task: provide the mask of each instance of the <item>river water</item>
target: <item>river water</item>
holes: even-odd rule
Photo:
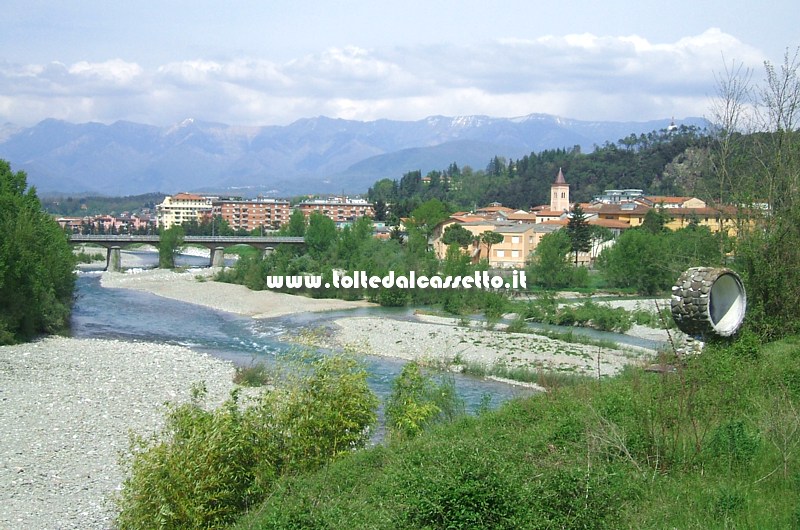
[[[79,338],[97,338],[177,344],[243,365],[262,361],[268,364],[292,347],[278,340],[282,334],[302,326],[323,324],[327,321],[344,316],[382,315],[397,318],[408,318],[412,312],[408,309],[380,308],[365,308],[322,313],[306,313],[292,316],[258,320],[164,298],[147,293],[125,289],[104,288],[100,286],[100,273],[79,273],[77,284],[77,299],[73,309],[72,324],[72,335]],[[469,412],[477,409],[483,400],[490,399],[489,406],[494,407],[513,397],[530,394],[530,390],[506,384],[458,374],[452,374],[454,384]],[[368,355],[365,359],[370,374],[369,384],[382,401],[391,393],[391,382],[400,372],[405,361]],[[178,265],[207,266],[208,258],[182,256]]]

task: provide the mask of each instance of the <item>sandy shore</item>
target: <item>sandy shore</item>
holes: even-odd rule
[[[187,402],[193,384],[205,381],[209,405],[221,403],[233,387],[233,368],[230,364],[182,347],[148,343],[66,338],[50,338],[22,345],[0,347],[0,452],[0,529],[111,529],[116,513],[109,499],[121,486],[125,471],[118,464],[119,455],[128,449],[129,432],[147,435],[163,426],[165,402]]]
[[[209,277],[217,271],[210,269],[195,269],[184,272],[177,272],[158,269],[121,273],[104,272],[100,282],[103,287],[134,289],[189,303],[201,305],[218,310],[259,318],[269,318],[298,313],[327,311],[371,306],[375,305],[364,301],[348,301],[332,299],[316,299],[269,291],[252,291],[244,286],[211,281]]]

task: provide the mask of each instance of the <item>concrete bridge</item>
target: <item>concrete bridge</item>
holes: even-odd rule
[[[303,245],[305,242],[303,237],[267,235],[263,236],[184,236],[182,244],[195,244],[204,246],[211,250],[210,267],[222,267],[224,263],[224,252],[226,248],[238,245],[248,245],[261,250],[266,253],[272,251],[278,244]],[[88,235],[72,234],[69,241],[73,244],[93,244],[107,248],[107,271],[120,271],[121,256],[121,248],[136,244],[149,244],[158,246],[160,242],[160,235]]]

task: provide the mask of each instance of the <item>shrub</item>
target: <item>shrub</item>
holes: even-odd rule
[[[506,328],[506,331],[510,333],[524,333],[530,330],[525,319],[522,315],[518,315]]]
[[[410,472],[401,479],[403,497],[406,502],[406,510],[398,514],[399,526],[418,528],[511,529],[518,528],[518,513],[524,506],[520,490],[498,471],[498,462],[472,454],[461,453],[450,462],[442,463],[435,468],[420,472]]]
[[[264,386],[270,382],[270,374],[266,366],[262,361],[248,366],[236,366],[233,381],[237,384],[244,386],[255,387]]]
[[[239,404],[237,391],[218,409],[207,411],[199,405],[203,390],[195,390],[191,403],[170,407],[164,431],[148,438],[138,436],[133,438],[126,462],[130,472],[116,501],[120,510],[117,525],[122,529],[176,528],[215,528],[232,523],[241,513],[262,500],[280,475],[316,469],[341,454],[363,446],[376,419],[377,399],[366,384],[366,371],[356,360],[344,355],[311,358],[301,355],[275,370],[276,390],[263,393],[257,404],[245,408]]]
[[[464,404],[457,395],[452,380],[446,380],[438,383],[422,373],[421,367],[415,362],[408,362],[392,385],[392,392],[386,404],[385,410],[387,427],[392,436],[403,438],[416,436],[429,425],[437,421],[450,420],[464,413]]]
[[[749,464],[753,459],[760,445],[760,438],[742,419],[730,419],[719,426],[712,432],[710,441],[706,449],[708,454],[714,463],[725,465],[729,468],[737,468]]]
[[[170,408],[163,434],[149,438],[137,437],[131,443],[130,475],[125,481],[118,502],[121,509],[117,524],[122,529],[138,529],[161,528],[167,529],[202,528],[232,523],[239,514],[262,499],[266,485],[262,473],[270,468],[269,459],[274,456],[255,443],[254,425],[243,412],[235,392],[221,408],[213,412],[204,410],[198,401]]]

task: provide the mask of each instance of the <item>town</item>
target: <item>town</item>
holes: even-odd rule
[[[429,244],[439,259],[444,259],[448,245],[444,239],[445,230],[457,224],[472,235],[472,241],[465,250],[475,262],[485,258],[491,268],[524,268],[543,236],[567,226],[577,205],[588,225],[603,230],[604,237],[593,237],[588,250],[577,252],[576,265],[591,265],[603,249],[613,244],[615,238],[628,229],[642,226],[649,211],[654,210],[664,213],[666,229],[677,230],[691,225],[707,227],[710,232],[736,236],[738,210],[731,205],[710,206],[697,197],[647,195],[642,189],[609,189],[589,202],[581,203],[571,202],[570,186],[563,171],[559,169],[550,187],[550,204],[532,206],[529,210],[508,208],[499,203],[491,203],[473,210],[454,212],[432,229]],[[362,197],[332,196],[324,198],[308,198],[293,204],[289,199],[261,198],[252,199],[226,198],[183,192],[164,198],[153,213],[67,217],[58,217],[57,222],[68,232],[84,234],[153,234],[177,225],[203,227],[212,235],[261,235],[279,230],[287,224],[293,211],[300,211],[306,218],[316,212],[330,219],[341,229],[364,217],[371,218],[374,238],[389,239],[393,230],[402,237],[408,218],[398,218],[396,226],[391,226],[384,214],[377,219],[375,205]],[[500,234],[493,245],[480,238],[486,231]]]

